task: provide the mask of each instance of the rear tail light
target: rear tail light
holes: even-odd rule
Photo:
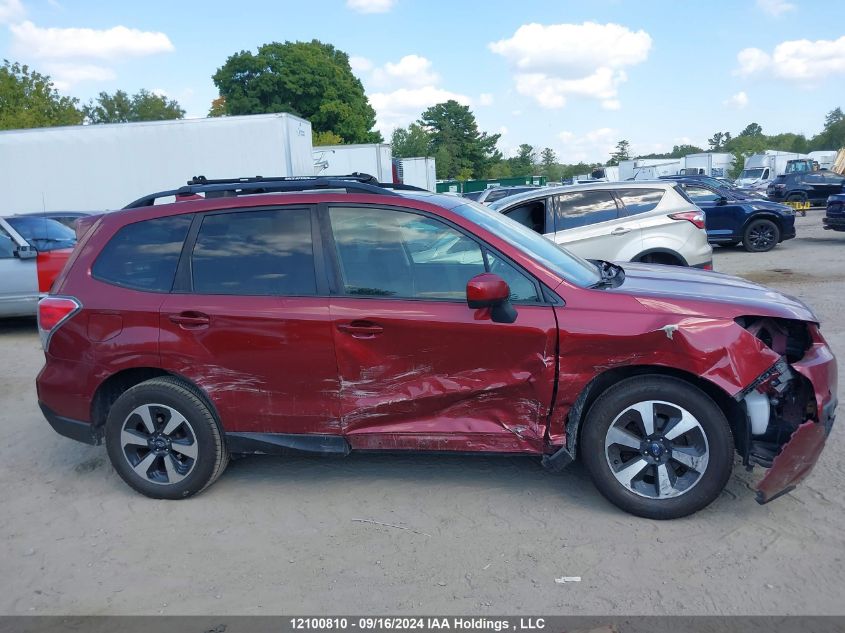
[[[38,324],[43,350],[47,350],[50,338],[53,332],[63,323],[80,310],[81,305],[76,299],[69,297],[48,296],[42,299],[38,305]]]
[[[685,220],[690,222],[700,229],[705,229],[705,216],[703,211],[688,211],[686,212],[681,212],[668,215],[671,219],[678,220]]]

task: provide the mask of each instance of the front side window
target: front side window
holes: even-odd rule
[[[703,187],[692,185],[682,185],[688,197],[694,202],[714,202],[722,197],[719,194],[709,189]]]
[[[137,222],[123,227],[113,236],[103,249],[92,266],[92,276],[106,282],[137,289],[158,292],[169,292],[172,287],[178,262],[192,219],[192,215],[178,215]]]
[[[539,302],[541,298],[539,296],[536,284],[514,266],[499,256],[487,250],[486,255],[489,272],[497,274],[509,285],[510,291],[510,300],[514,303],[528,303]]]
[[[616,219],[618,215],[617,206],[611,191],[599,190],[597,191],[585,191],[562,194],[558,196],[556,230],[565,230]]]
[[[663,197],[664,190],[660,189],[644,189],[637,188],[617,190],[617,192],[629,216],[651,211],[655,209]]]
[[[214,214],[204,217],[191,255],[192,289],[197,294],[292,296],[313,295],[317,293],[312,240],[310,211],[305,209],[250,211]]]
[[[541,234],[546,233],[545,225],[546,223],[546,204],[544,199],[527,202],[504,212],[505,216]]]

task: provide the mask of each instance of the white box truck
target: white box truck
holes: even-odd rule
[[[320,146],[313,148],[313,169],[312,174],[324,176],[339,175],[346,175],[357,172],[372,175],[380,182],[394,183],[391,145],[387,144],[350,144],[348,145],[338,145]]]
[[[689,154],[683,158],[683,166],[679,173],[685,175],[703,175],[721,178],[727,176],[735,161],[734,155],[730,153],[707,152],[703,153]]]
[[[664,158],[666,159],[636,159],[621,161],[619,164],[619,169],[618,180],[638,180],[655,179],[661,176],[677,174],[683,166],[682,159]]]
[[[80,211],[118,209],[148,193],[181,187],[194,176],[203,175],[210,179],[261,176],[313,176],[311,126],[308,121],[289,114],[261,115],[28,129],[0,132],[0,173],[5,184],[0,191],[0,213],[20,213],[69,210]]]
[[[837,154],[837,150],[823,150],[819,151],[812,151],[807,155],[816,162],[817,162],[820,170],[828,170],[832,168],[836,159]]]
[[[433,192],[436,191],[436,170],[435,159],[432,157],[413,157],[409,158],[394,159],[396,170],[397,181],[404,184],[419,187]]]
[[[765,190],[770,182],[777,176],[786,173],[788,161],[800,159],[809,159],[809,155],[790,152],[786,152],[774,150],[767,150],[761,153],[754,154],[745,159],[744,168],[736,182],[738,187],[759,190]]]

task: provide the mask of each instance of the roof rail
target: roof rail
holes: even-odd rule
[[[161,191],[140,198],[123,207],[129,209],[154,205],[157,199],[172,196],[185,196],[204,194],[209,198],[218,197],[232,197],[249,194],[327,189],[343,189],[350,193],[354,192],[393,196],[398,195],[392,190],[399,189],[417,190],[419,188],[393,183],[379,183],[373,175],[357,173],[339,176],[252,177],[226,179],[208,179],[203,176],[195,176],[184,186],[177,189]]]

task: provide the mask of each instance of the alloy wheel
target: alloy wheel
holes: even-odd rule
[[[635,494],[652,499],[666,499],[680,496],[688,492],[701,480],[709,462],[709,446],[704,430],[698,420],[687,410],[675,404],[657,400],[637,402],[618,415],[608,429],[605,439],[605,455],[611,471],[619,483]]]
[[[755,250],[766,250],[772,247],[777,239],[775,227],[768,223],[762,223],[754,226],[749,230],[747,239]]]
[[[180,482],[192,472],[197,462],[198,444],[194,430],[186,418],[174,408],[161,404],[146,404],[134,409],[126,418],[121,430],[120,440],[121,452],[136,474],[150,483],[167,485]]]

